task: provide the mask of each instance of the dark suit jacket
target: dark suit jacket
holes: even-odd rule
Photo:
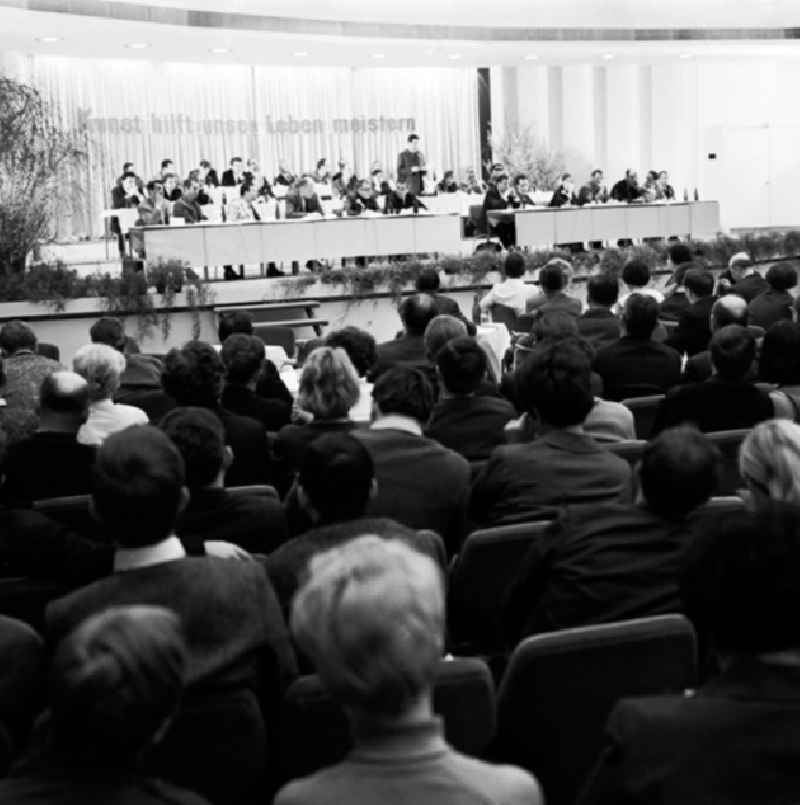
[[[745,277],[730,286],[730,292],[742,296],[748,303],[752,301],[763,292],[769,289],[769,284],[760,274],[756,272]]]
[[[219,180],[218,175],[215,169],[211,168],[206,175],[205,184],[215,187],[218,187],[220,183]]]
[[[396,365],[407,365],[411,364],[423,366],[428,363],[425,352],[424,336],[404,335],[398,338],[379,344],[377,348],[377,358],[375,364],[369,373],[369,378],[372,383],[381,374]]]
[[[502,210],[508,208],[508,202],[500,193],[494,185],[489,185],[483,201],[482,210],[482,225],[484,229],[488,229],[489,223],[487,216],[487,212],[493,210]]]
[[[684,369],[683,378],[684,382],[689,383],[702,382],[709,379],[713,373],[713,368],[710,350],[705,350],[694,355],[688,360]]]
[[[233,172],[230,168],[224,171],[223,170],[221,185],[224,186],[234,186],[242,184],[246,179],[244,173],[239,176],[238,181],[234,180]]]
[[[124,188],[120,185],[115,185],[112,191],[112,209],[119,209],[138,208],[141,196],[137,195],[126,198]],[[120,234],[119,222],[116,218],[112,218],[110,222],[110,229],[113,234]]]
[[[576,319],[580,336],[589,342],[597,351],[617,342],[621,336],[621,322],[608,308],[591,307]]]
[[[390,517],[411,528],[432,530],[441,536],[450,557],[457,552],[467,532],[466,517],[469,496],[470,466],[463,457],[430,439],[396,429],[356,430],[353,435],[360,439],[370,453],[373,460],[378,489],[377,495],[371,500],[367,510],[369,516]]]
[[[624,335],[617,343],[600,350],[595,357],[594,370],[603,378],[605,399],[618,400],[631,396],[662,393],[680,382],[681,366],[681,357],[673,348],[650,340],[635,339]]]
[[[253,484],[267,484],[273,481],[273,462],[271,458],[265,430],[261,423],[251,418],[234,414],[221,407],[215,411],[219,416],[225,430],[226,442],[233,450],[234,460],[226,476],[226,486],[237,486]]]
[[[408,192],[402,197],[396,190],[392,190],[386,193],[383,209],[384,214],[394,213],[398,213],[408,209],[414,209],[415,205],[417,210],[422,209],[427,210],[427,206],[419,200],[416,194]]]
[[[679,576],[681,561],[692,535],[687,520],[669,521],[640,505],[608,503],[601,505],[570,507],[538,542],[533,544],[511,589],[505,619],[510,644],[514,645],[524,637],[539,633],[681,611]]]
[[[800,753],[800,668],[765,665],[754,658],[739,658],[718,677],[691,694],[621,699],[611,714],[606,729],[606,749],[579,802],[583,805],[641,805],[658,802],[662,805],[708,805],[719,803],[795,803],[800,801],[800,779],[796,772],[796,759]]]
[[[444,314],[453,316],[457,318],[464,318],[460,306],[456,300],[444,294],[438,293],[429,294],[434,298],[435,305],[439,314]]]
[[[252,553],[267,554],[288,540],[288,530],[283,508],[277,499],[233,495],[225,488],[206,488],[191,491],[191,497],[188,506],[181,516],[177,532],[188,553],[195,555],[204,555],[203,542],[214,540],[226,541],[237,545]]]
[[[187,224],[199,222],[203,217],[203,213],[197,201],[189,202],[180,197],[174,204],[172,212],[172,218],[182,218]]]
[[[404,181],[408,185],[409,191],[415,194],[421,193],[422,185],[422,181],[425,170],[424,156],[420,151],[412,152],[407,149],[399,153],[396,173],[398,181]],[[411,167],[419,167],[423,170],[416,172],[412,172]]]
[[[224,408],[235,414],[253,419],[259,422],[269,431],[277,431],[290,422],[292,405],[283,399],[268,399],[263,397],[245,386],[233,384],[227,384],[223,391],[221,401]]]
[[[679,314],[678,326],[673,334],[665,343],[680,353],[687,352],[690,356],[707,349],[711,337],[710,324],[710,312],[715,300],[714,296],[709,296],[700,299],[691,305],[686,310]]]
[[[274,447],[275,457],[280,467],[281,476],[287,475],[291,476],[300,470],[308,446],[316,439],[325,433],[336,432],[349,432],[356,428],[356,424],[352,419],[327,421],[319,420],[300,425],[296,424],[287,425],[278,432]]]
[[[664,319],[673,320],[679,320],[680,316],[692,306],[684,291],[674,291],[666,296],[660,307],[660,317]]]
[[[612,186],[611,197],[616,200],[629,202],[641,198],[644,193],[644,189],[638,186],[633,187],[624,179],[622,179]]]
[[[324,213],[318,194],[315,193],[311,198],[307,199],[298,192],[287,194],[285,201],[286,203],[286,218],[299,218],[311,213]]]
[[[548,207],[560,207],[569,204],[577,204],[577,198],[574,193],[570,196],[563,188],[559,187],[553,192]]]
[[[470,506],[471,520],[483,527],[551,518],[564,506],[584,503],[629,502],[631,490],[631,470],[627,462],[599,446],[590,435],[553,430],[531,442],[497,447],[473,485]]]
[[[476,396],[444,397],[435,406],[425,434],[446,447],[457,452],[469,461],[486,460],[497,445],[506,443],[504,428],[508,421],[516,417],[516,411],[508,401],[498,396]]]
[[[788,292],[775,290],[768,288],[752,300],[748,305],[748,324],[760,326],[766,330],[777,321],[786,319],[791,320],[794,300]]]
[[[707,381],[681,386],[670,391],[660,405],[653,428],[653,434],[684,422],[695,423],[700,430],[707,432],[748,428],[773,416],[773,406],[768,394],[747,382],[736,383],[728,382],[714,376]]]

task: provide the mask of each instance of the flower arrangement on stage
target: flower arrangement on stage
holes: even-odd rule
[[[538,137],[534,129],[529,126],[520,130],[514,129],[506,130],[501,137],[491,137],[491,144],[495,161],[502,163],[509,175],[524,174],[528,176],[533,186],[538,189],[550,189],[554,187],[560,174],[565,170],[565,156],[560,152],[552,150],[542,138]]]

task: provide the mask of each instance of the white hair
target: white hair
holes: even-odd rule
[[[120,376],[125,369],[126,363],[124,356],[114,348],[104,344],[89,344],[79,349],[73,359],[73,370],[85,379],[89,386],[89,395],[90,403],[111,398],[120,386]]]

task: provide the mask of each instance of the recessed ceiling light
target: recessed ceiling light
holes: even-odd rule
[[[307,51],[297,51],[292,54],[296,57],[300,57],[300,58],[309,56]]]
[[[45,36],[39,37],[36,41],[43,43],[53,43],[57,42],[61,40],[61,38],[56,36]]]
[[[610,60],[614,59],[614,55],[609,53],[606,53],[605,55],[604,53],[602,58],[605,60]]]
[[[452,60],[456,60],[461,58],[461,55],[457,53],[450,53],[452,54],[448,54],[448,58]]]
[[[146,49],[150,47],[149,43],[137,42],[129,43],[125,46],[130,49]]]
[[[534,61],[539,59],[539,56],[535,54],[528,54],[524,56],[524,60],[529,61]]]
[[[685,53],[681,54],[680,53],[680,59],[689,59],[692,57],[691,54]]]
[[[385,58],[385,54],[381,53],[373,53],[372,56],[373,59],[383,59]]]
[[[226,54],[230,52],[230,48],[220,47],[214,47],[210,49],[210,52],[216,54]]]

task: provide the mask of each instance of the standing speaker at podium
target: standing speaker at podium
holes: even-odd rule
[[[423,177],[426,173],[424,156],[419,150],[419,135],[412,133],[407,137],[408,143],[407,148],[398,155],[397,172],[397,183],[405,182],[409,193],[417,195],[423,191]]]

